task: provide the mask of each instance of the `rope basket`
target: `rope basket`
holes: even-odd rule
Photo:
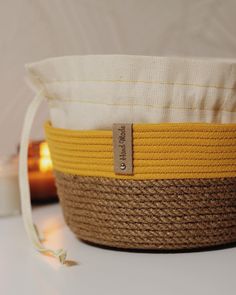
[[[66,222],[71,229],[80,239],[97,244],[128,249],[153,249],[174,250],[199,248],[226,244],[236,242],[236,124],[193,124],[189,123],[149,124],[133,124],[133,175],[118,175],[114,173],[113,165],[112,131],[75,131],[56,128],[52,127],[50,123],[46,123],[45,128],[54,168],[58,192]]]

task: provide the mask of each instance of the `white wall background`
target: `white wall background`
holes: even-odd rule
[[[230,0],[47,0],[0,0],[0,139],[0,154],[10,154],[14,152],[19,141],[25,110],[32,96],[32,92],[26,85],[24,81],[24,64],[49,57],[64,55],[87,54],[126,54],[192,56],[231,57],[236,57],[236,0]],[[39,138],[43,136],[42,123],[47,118],[47,108],[45,105],[38,114],[32,134],[32,138]]]

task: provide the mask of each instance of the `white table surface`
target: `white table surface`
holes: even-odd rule
[[[35,207],[33,211],[35,221],[41,230],[43,228],[47,241],[47,245],[55,248],[64,247],[68,252],[68,259],[78,261],[79,264],[68,267],[62,266],[52,258],[40,255],[33,249],[26,236],[20,216],[4,218],[0,218],[0,294],[9,295],[20,294],[29,295],[51,295],[64,294],[68,295],[79,294],[84,295],[88,294],[103,295],[129,294],[192,295],[219,295],[236,295],[236,248],[232,248],[203,252],[170,254],[148,253],[133,253],[103,249],[86,244],[76,239],[65,224],[58,204]]]

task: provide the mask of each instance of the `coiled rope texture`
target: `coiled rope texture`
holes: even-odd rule
[[[54,165],[57,187],[66,222],[75,234],[81,239],[98,244],[115,247],[133,249],[158,249],[173,250],[199,248],[236,242],[236,129],[235,125],[193,124],[177,124],[150,126],[151,130],[144,130],[140,127],[134,127],[134,175],[126,178],[114,175],[112,171],[111,136],[110,131],[91,131],[85,132],[69,131],[54,128],[47,124],[46,131]],[[180,164],[179,174],[177,166],[173,171],[172,162]]]
[[[236,178],[210,179],[154,180],[124,180],[100,177],[88,177],[65,174],[57,171],[55,172],[58,191],[66,222],[75,234],[81,239],[95,243],[114,247],[136,249],[185,249],[211,246],[229,243],[236,241]]]

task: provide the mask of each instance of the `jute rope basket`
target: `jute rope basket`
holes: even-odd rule
[[[78,131],[68,130],[52,127],[50,123],[46,123],[45,129],[53,162],[58,192],[66,222],[72,230],[80,239],[94,243],[107,246],[130,249],[160,249],[171,250],[199,248],[236,242],[236,124],[182,123],[154,124],[133,124],[133,175],[118,175],[114,173],[113,160],[112,132],[99,130],[93,131]]]

